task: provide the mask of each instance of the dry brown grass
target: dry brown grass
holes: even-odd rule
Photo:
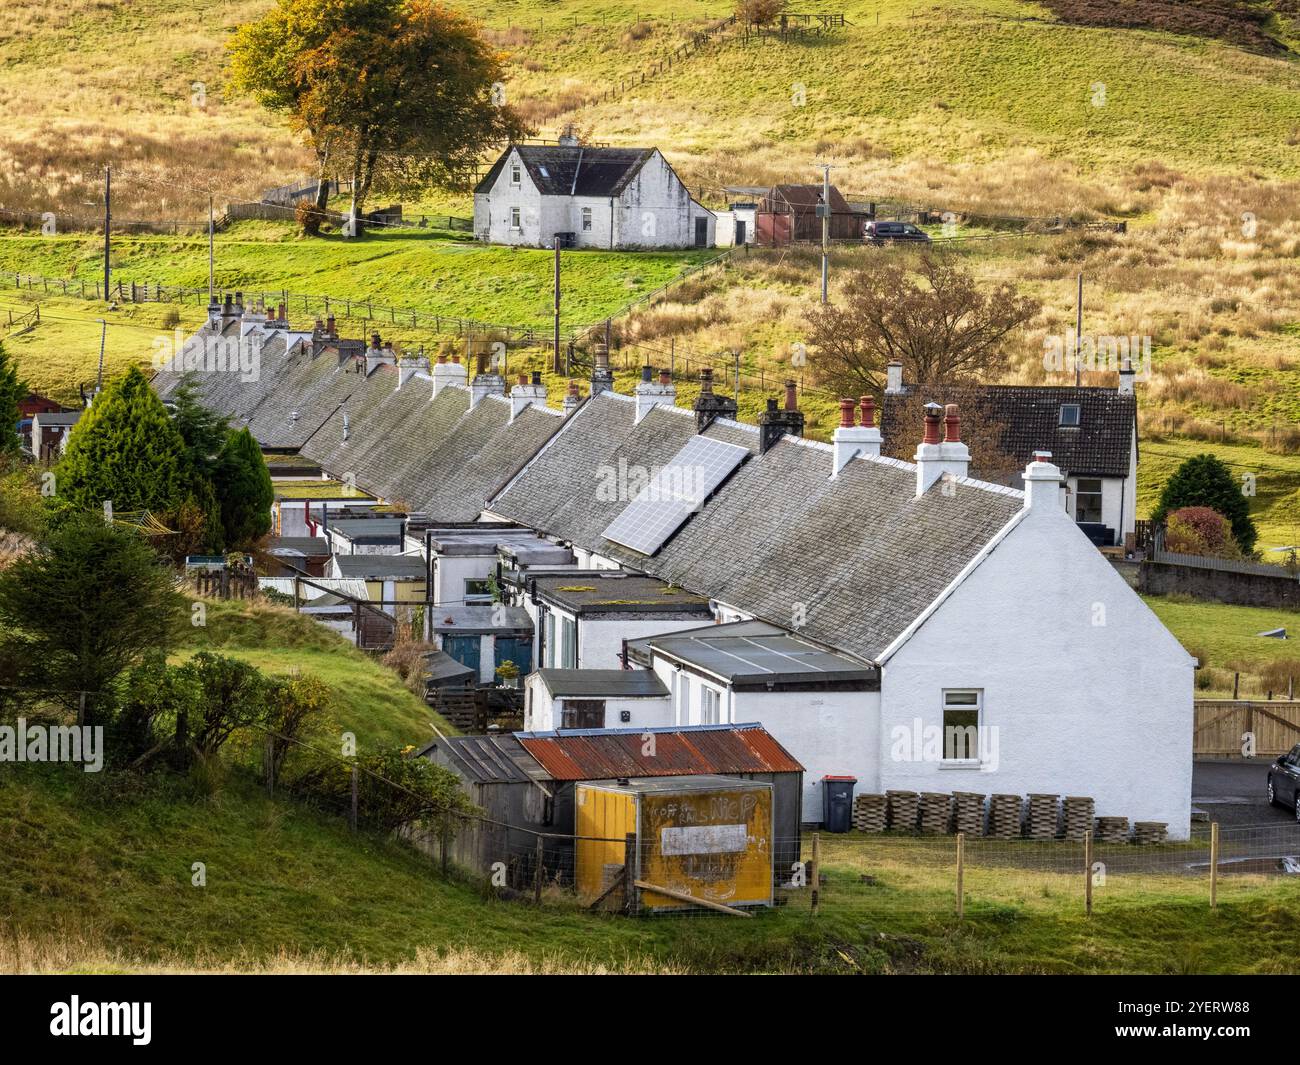
[[[123,973],[135,974],[202,974],[491,975],[679,975],[686,971],[652,959],[633,957],[600,961],[556,955],[530,956],[513,950],[496,954],[467,948],[443,950],[426,946],[415,947],[412,958],[395,964],[374,964],[326,954],[283,951],[272,955],[237,954],[228,958],[199,953],[192,955],[168,953],[153,959],[113,950],[91,935],[33,937],[11,928],[0,930],[0,972],[11,974]]]

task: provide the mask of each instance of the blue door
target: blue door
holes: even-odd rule
[[[480,683],[480,635],[474,635],[444,635],[442,639],[442,647],[443,651],[466,667],[474,671],[474,684]]]
[[[504,661],[511,661],[518,669],[518,676],[522,678],[531,672],[532,641],[528,638],[511,637],[513,638],[497,637],[495,641],[494,660],[494,668],[499,668]]]

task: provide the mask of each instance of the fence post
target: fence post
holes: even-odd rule
[[[1093,890],[1092,857],[1093,834],[1091,828],[1085,832],[1084,842],[1085,888],[1085,905],[1086,915],[1091,916],[1093,907]]]
[[[624,911],[629,915],[636,914],[636,892],[635,881],[637,877],[637,837],[635,833],[628,833],[625,837],[624,864]]]
[[[810,911],[813,916],[817,916],[819,909],[820,847],[820,832],[814,832],[812,838],[812,846],[810,866],[808,874],[811,889],[810,904]]]
[[[358,769],[354,762],[351,768],[351,801],[349,822],[351,831],[356,832],[358,823]]]
[[[543,875],[544,845],[543,837],[539,834],[536,841],[535,864],[533,891],[533,904],[540,906],[542,889]]]
[[[1210,852],[1210,903],[1212,910],[1217,910],[1218,869],[1220,842],[1220,824],[1216,821],[1211,823]]]
[[[965,836],[964,832],[958,832],[956,836],[956,856],[957,860],[956,881],[956,915],[959,920],[964,917],[964,840]]]

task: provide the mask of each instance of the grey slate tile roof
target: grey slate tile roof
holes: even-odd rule
[[[538,677],[553,697],[625,698],[630,697],[668,697],[668,689],[654,672],[648,670],[544,668],[537,670]]]
[[[491,190],[512,151],[517,152],[531,179],[542,195],[618,196],[645,162],[653,156],[655,149],[572,146],[515,145],[506,149],[475,188],[475,193],[485,193]]]
[[[907,395],[885,394],[881,417],[882,434],[887,443],[899,439],[919,442],[923,434],[922,415],[915,399],[980,410],[1001,425],[1001,451],[1019,460],[1020,470],[1036,450],[1051,451],[1053,463],[1071,475],[1124,476],[1129,474],[1131,451],[1136,431],[1136,396],[1101,387],[979,386],[913,386]],[[1081,407],[1078,427],[1060,426],[1060,407],[1065,404],[1077,404]],[[978,455],[973,455],[973,469],[991,476],[995,471],[980,471]]]
[[[917,499],[914,468],[891,460],[854,459],[833,481],[831,449],[787,438],[763,455],[751,457],[657,554],[647,558],[603,539],[600,533],[625,504],[595,498],[596,469],[620,458],[646,464],[665,463],[694,428],[693,419],[657,409],[633,427],[633,405],[603,394],[581,408],[538,456],[491,503],[492,512],[521,522],[789,629],[804,617],[803,635],[872,661],[923,612],[991,538],[1022,508],[1022,494],[967,480],[958,481],[950,497],[937,485]],[[716,429],[735,443],[756,437],[727,423]]]
[[[398,500],[438,521],[472,521],[478,517],[484,501],[561,423],[559,412],[528,408],[510,423],[508,400],[489,396],[471,412],[467,388],[446,387],[433,399],[431,379],[420,374],[399,388],[396,368],[382,364],[368,375],[355,372],[356,361],[327,346],[314,355],[311,343],[295,344],[287,352],[283,333],[271,335],[262,348],[259,379],[245,383],[237,373],[192,373],[200,401],[249,429],[263,447],[295,448],[336,477],[353,476],[356,486],[389,500]],[[154,376],[154,388],[166,398],[185,375],[166,370]],[[225,336],[237,335],[237,327],[226,326]],[[348,425],[347,440],[342,433],[345,413]]]
[[[349,555],[335,555],[333,560],[341,577],[367,580],[395,579],[400,580],[422,580],[428,575],[425,563],[419,557],[408,555],[353,554]]]

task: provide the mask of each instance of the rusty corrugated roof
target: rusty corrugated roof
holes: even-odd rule
[[[692,726],[656,729],[569,730],[548,732],[516,733],[516,738],[554,781],[572,781],[709,774],[803,772],[804,768],[761,725],[745,724],[730,726]],[[646,733],[654,734],[653,753],[647,754]]]

